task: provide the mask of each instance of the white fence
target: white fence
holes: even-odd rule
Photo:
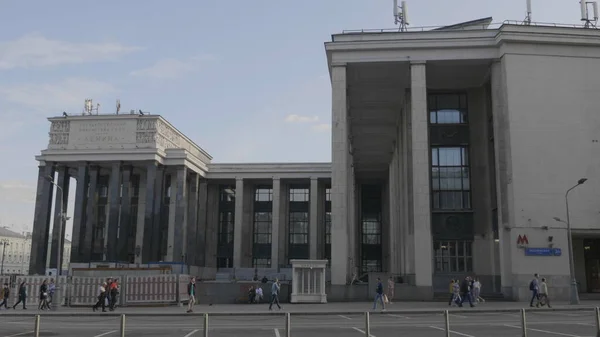
[[[134,305],[155,304],[175,304],[179,300],[187,300],[186,292],[189,275],[162,274],[150,276],[131,276],[117,277],[119,284],[120,292],[118,300],[119,305],[124,306],[130,304]],[[56,289],[53,299],[54,304],[80,306],[93,306],[97,301],[100,285],[106,281],[106,277],[73,277],[61,276],[55,279]],[[18,301],[20,283],[25,282],[27,293],[26,306],[38,306],[40,296],[40,287],[45,279],[49,281],[52,277],[40,276],[23,276],[15,278],[15,283],[11,285],[11,291],[9,305],[12,305]],[[10,277],[0,277],[1,284],[10,283]]]

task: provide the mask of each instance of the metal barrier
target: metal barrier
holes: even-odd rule
[[[285,337],[291,337],[291,321],[293,315],[304,316],[337,315],[355,315],[361,313],[354,311],[340,311],[338,312],[297,312],[293,313],[285,312],[234,312],[208,313],[130,313],[126,314],[108,313],[100,315],[103,317],[109,317],[120,318],[120,324],[119,329],[113,332],[119,332],[119,336],[126,337],[126,322],[128,317],[160,317],[164,318],[175,317],[202,317],[202,328],[204,337],[209,337],[209,317],[215,317],[248,316],[284,316]],[[539,311],[539,309],[501,309],[495,310],[491,309],[475,310],[415,310],[411,311],[407,310],[389,311],[383,312],[383,314],[437,314],[435,315],[443,314],[444,318],[444,328],[438,328],[445,332],[445,336],[450,337],[453,332],[451,329],[450,315],[460,313],[513,313],[520,312],[521,327],[522,337],[527,337],[527,324],[526,317],[527,311]],[[99,317],[98,314],[90,313],[62,313],[58,312],[46,314],[11,313],[7,312],[1,316],[26,317],[33,317],[34,321],[33,336],[40,337],[40,330],[43,325],[42,317]],[[548,309],[544,311],[562,312],[577,311],[594,311],[596,337],[600,337],[600,307]],[[368,337],[372,336],[370,320],[371,314],[380,314],[378,313],[364,312],[364,335]],[[132,335],[139,334],[134,332]]]

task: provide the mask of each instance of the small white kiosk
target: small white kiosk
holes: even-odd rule
[[[293,276],[292,283],[291,303],[327,303],[327,296],[325,291],[326,285],[326,270],[327,260],[291,260]]]

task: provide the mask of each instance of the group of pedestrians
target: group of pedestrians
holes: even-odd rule
[[[457,280],[451,280],[449,285],[450,299],[447,305],[451,306],[454,304],[458,306],[458,307],[462,307],[466,299],[472,308],[476,305],[473,303],[481,303],[486,301],[481,297],[481,283],[478,278],[467,276],[463,281]]]
[[[98,300],[96,304],[92,308],[94,312],[100,308],[102,308],[102,312],[106,312],[107,305],[110,311],[115,311],[118,296],[120,291],[117,279],[108,278],[107,281],[102,283],[98,290]]]
[[[39,297],[38,310],[51,310],[56,287],[54,279],[46,280],[45,278],[39,288]],[[17,300],[12,307],[14,311],[19,304],[22,304],[22,309],[27,310],[27,300],[28,296],[27,289],[27,283],[24,281],[19,284],[17,295]],[[3,302],[0,302],[0,308],[3,307],[7,310],[11,292],[10,287],[8,283],[4,283],[3,287],[0,291],[0,298]]]
[[[547,282],[545,278],[541,278],[541,283],[538,273],[534,274],[534,278],[530,281],[529,288],[532,293],[532,297],[530,303],[530,307],[540,307],[546,305],[551,309],[550,301],[548,295],[548,287]],[[536,302],[535,306],[534,305],[534,299]]]

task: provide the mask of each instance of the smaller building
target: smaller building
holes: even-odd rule
[[[0,248],[1,260],[0,273],[3,275],[13,274],[22,275],[28,273],[31,244],[31,233],[19,233],[9,230],[6,226],[0,228]]]

